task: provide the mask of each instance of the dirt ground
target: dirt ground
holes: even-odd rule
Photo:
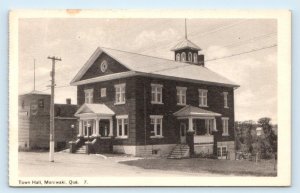
[[[50,177],[54,176],[67,177],[85,177],[108,176],[141,176],[145,177],[152,176],[198,176],[225,176],[220,174],[214,174],[207,172],[197,172],[199,173],[192,172],[170,171],[159,170],[155,169],[142,169],[144,168],[118,163],[121,161],[127,161],[139,159],[135,157],[121,156],[97,155],[93,154],[89,155],[83,154],[55,153],[55,162],[48,162],[48,153],[19,152],[19,158],[18,156],[19,164],[18,166],[19,176],[26,177]]]

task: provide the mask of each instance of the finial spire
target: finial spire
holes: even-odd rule
[[[186,17],[185,20],[185,39],[187,39],[187,30]]]

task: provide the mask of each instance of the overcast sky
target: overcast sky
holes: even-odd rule
[[[71,80],[95,50],[99,46],[107,47],[170,59],[175,57],[170,50],[180,39],[184,38],[184,19],[21,19],[19,23],[19,92],[22,94],[33,90],[33,60],[36,59],[36,89],[50,94],[50,90],[46,86],[50,84],[50,77],[51,61],[46,58],[50,56],[57,56],[62,58],[62,62],[57,62],[56,73],[56,85],[61,88],[56,88],[55,103],[65,103],[65,98],[72,98],[72,103],[76,103],[76,86],[68,86]],[[277,25],[276,20],[261,19],[257,20],[225,19],[187,19],[188,38],[201,48],[206,60],[207,67],[240,85],[235,92],[235,118],[240,121],[249,120],[257,120],[262,117],[271,117],[273,123],[277,123],[277,47],[272,45],[277,44]],[[233,55],[266,47],[272,47],[232,57],[226,57]]]

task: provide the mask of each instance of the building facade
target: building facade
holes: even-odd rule
[[[201,49],[186,38],[173,48],[175,61],[123,51],[105,48],[98,48],[78,73],[72,81],[71,85],[77,86],[77,102],[80,107],[75,115],[79,119],[78,140],[73,143],[73,152],[85,145],[87,153],[116,152],[130,154],[138,156],[147,156],[151,155],[166,156],[170,155],[177,149],[189,143],[189,146],[184,147],[185,151],[179,153],[214,154],[221,158],[234,157],[234,90],[238,85],[210,70],[204,66],[204,56],[197,54]],[[188,141],[188,136],[191,136],[193,148]]]
[[[51,95],[37,91],[32,91],[32,92],[19,96],[19,127],[18,131],[19,147],[20,150],[28,150],[49,149],[49,139],[50,117],[50,101]],[[54,104],[55,118],[55,146],[57,150],[67,148],[69,141],[78,134],[78,130],[75,130],[77,122],[77,120],[74,114],[77,109],[77,105],[71,105],[71,101],[67,98],[67,104]]]

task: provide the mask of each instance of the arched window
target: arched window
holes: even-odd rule
[[[194,53],[193,57],[194,55],[194,59],[193,62],[196,63],[198,62],[198,58],[196,57],[198,57],[197,53]]]
[[[180,61],[180,54],[178,52],[176,55],[176,61]]]
[[[190,51],[188,54],[188,61],[191,62],[192,62],[192,53]]]
[[[182,54],[181,52],[181,61],[185,62],[186,60],[186,55],[184,51]]]

